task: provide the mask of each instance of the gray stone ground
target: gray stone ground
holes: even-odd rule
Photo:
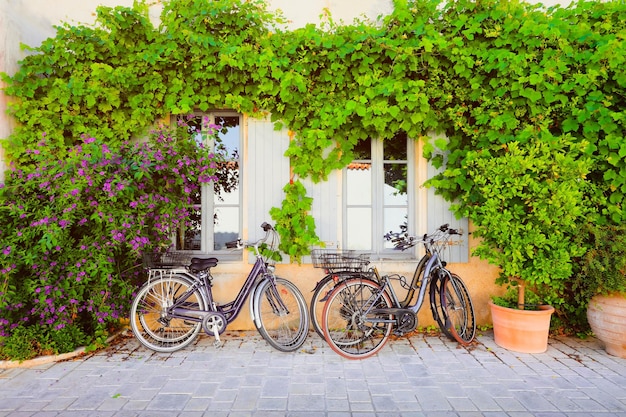
[[[313,333],[299,352],[282,353],[272,349],[254,332],[226,332],[223,347],[214,348],[212,338],[202,336],[195,345],[171,354],[158,354],[141,347],[131,336],[121,336],[108,349],[66,361],[0,370],[0,416],[94,416],[189,417],[202,416],[231,417],[326,416],[330,417],[393,416],[510,416],[514,417],[537,416],[617,416],[626,417],[626,360],[607,355],[596,339],[552,338],[547,352],[542,354],[520,354],[505,350],[494,344],[492,334],[484,331],[468,349],[442,337],[422,334],[390,341],[378,356],[353,362],[338,356]]]

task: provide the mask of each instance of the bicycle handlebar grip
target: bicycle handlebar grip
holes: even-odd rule
[[[241,245],[241,241],[239,238],[238,240],[229,242],[226,242],[225,245],[227,249],[235,249],[240,247]]]
[[[261,229],[262,227],[263,231],[268,232],[270,230],[272,230],[272,226],[269,223],[265,222],[261,225]]]

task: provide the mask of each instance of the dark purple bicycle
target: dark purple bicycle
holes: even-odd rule
[[[259,333],[273,347],[284,352],[297,350],[305,341],[309,327],[309,319],[306,301],[297,287],[288,280],[275,276],[274,269],[270,256],[278,247],[278,235],[271,225],[263,222],[264,237],[253,243],[231,242],[226,246],[238,248],[252,247],[256,256],[256,261],[236,297],[233,301],[223,304],[217,303],[213,297],[211,269],[218,264],[218,259],[213,257],[204,258],[194,257],[184,264],[177,260],[176,253],[147,254],[144,259],[148,266],[149,279],[139,290],[132,303],[130,316],[131,328],[136,338],[147,348],[160,352],[171,352],[184,348],[195,340],[201,329],[216,339],[216,346],[220,344],[220,335],[241,311],[248,295],[250,299],[250,314]]]

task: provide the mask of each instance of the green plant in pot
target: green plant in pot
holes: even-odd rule
[[[579,258],[576,265],[577,273],[572,284],[572,291],[580,308],[585,310],[585,314],[591,329],[598,339],[602,341],[607,352],[613,355],[626,358],[626,225],[598,225],[590,222],[582,227],[580,236],[586,249],[584,255]]]
[[[525,310],[525,290],[528,286],[542,296],[546,304],[558,304],[566,282],[572,274],[572,259],[581,255],[581,246],[574,243],[578,225],[588,212],[585,194],[587,183],[585,179],[591,161],[584,155],[583,144],[578,144],[568,136],[554,137],[549,133],[527,130],[513,141],[497,149],[481,149],[469,153],[464,163],[471,187],[461,198],[458,212],[470,218],[476,228],[475,235],[481,238],[475,252],[479,257],[499,266],[501,271],[498,283],[504,285],[515,283],[518,296],[517,308],[507,308],[490,303],[494,325],[494,338],[498,345],[516,351],[533,353],[546,351],[551,314],[555,309],[550,305],[541,306],[533,311]],[[520,326],[504,333],[501,326]],[[500,319],[501,310],[514,316]],[[504,340],[508,333],[512,333],[515,340]],[[531,336],[540,340],[529,343]],[[543,316],[536,324],[536,316]],[[539,331],[533,328],[541,325]]]

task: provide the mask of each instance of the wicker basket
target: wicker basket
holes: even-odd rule
[[[142,258],[144,267],[147,269],[169,269],[188,266],[191,262],[191,255],[183,252],[154,252],[150,253],[143,253]]]
[[[332,250],[316,249],[311,252],[313,266],[316,268],[322,268],[331,271],[363,271],[369,263],[370,254],[357,254],[352,250],[344,250],[336,249]]]

